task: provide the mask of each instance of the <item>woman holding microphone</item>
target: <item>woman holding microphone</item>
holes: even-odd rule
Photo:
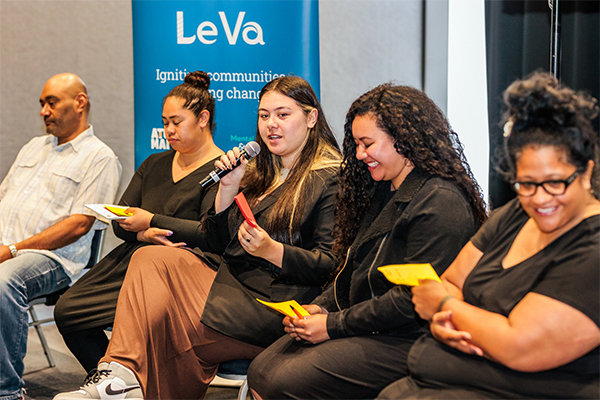
[[[316,297],[335,267],[332,251],[333,208],[338,184],[339,150],[314,92],[306,81],[297,77],[280,77],[267,84],[260,93],[257,140],[262,151],[249,162],[242,158],[238,167],[234,166],[240,152],[235,148],[220,159],[216,166],[233,170],[221,179],[213,208],[209,211],[205,226],[206,247],[193,250],[148,246],[134,255],[120,295],[111,343],[95,374],[78,391],[58,395],[56,399],[97,398],[106,398],[106,387],[128,390],[126,398],[156,398],[175,399],[202,398],[220,363],[233,359],[254,357],[284,333],[281,317],[256,300],[281,301],[294,299],[305,304]],[[245,221],[233,199],[240,191],[245,194],[256,220],[255,227]],[[223,262],[215,268],[205,256],[206,252],[223,254]]]

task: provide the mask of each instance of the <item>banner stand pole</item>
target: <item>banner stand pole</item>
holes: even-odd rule
[[[560,81],[561,69],[561,40],[560,36],[561,24],[561,13],[560,11],[559,0],[548,0],[548,5],[551,10],[551,43],[550,66],[550,72]]]

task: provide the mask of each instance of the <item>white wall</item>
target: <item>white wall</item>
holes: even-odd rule
[[[44,84],[52,75],[63,72],[77,73],[87,84],[91,106],[90,118],[96,135],[113,149],[123,165],[122,191],[133,174],[134,143],[133,128],[133,68],[130,0],[0,0],[0,179],[4,177],[20,148],[33,137],[46,134],[40,115],[39,97]],[[104,254],[120,242],[109,228],[104,247]]]
[[[77,74],[87,83],[91,105],[91,121],[98,137],[110,146],[120,158],[124,168],[124,177],[128,181],[133,172],[132,158],[133,154],[133,87],[131,17],[131,2],[127,0],[84,1],[36,0],[0,0],[0,177],[4,176],[12,163],[19,148],[31,138],[45,133],[40,114],[39,97],[43,86],[47,79],[56,73],[72,72]]]
[[[327,117],[338,138],[343,137],[343,127],[345,115],[353,101],[365,92],[382,83],[392,81],[396,83],[410,85],[422,90],[422,1],[416,0],[321,0],[319,4],[320,52],[321,76],[321,101]]]
[[[458,134],[465,147],[465,153],[472,170],[486,197],[488,193],[489,147],[489,131],[488,124],[485,49],[484,0],[449,0],[448,67],[448,117],[454,129]]]

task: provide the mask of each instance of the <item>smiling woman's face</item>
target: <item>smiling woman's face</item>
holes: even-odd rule
[[[552,195],[546,192],[543,188],[538,186],[536,192],[530,197],[519,196],[520,201],[526,213],[534,220],[541,231],[545,233],[551,233],[567,231],[580,221],[581,217],[590,198],[591,178],[592,165],[587,170],[578,175],[562,195]],[[568,162],[564,151],[553,146],[528,146],[521,150],[516,162],[516,172],[515,181],[524,182],[534,182],[539,183],[551,180],[565,180],[576,171],[576,167]]]
[[[376,181],[392,181],[392,189],[397,189],[409,173],[413,168],[412,164],[403,156],[397,152],[391,137],[378,126],[375,117],[369,114],[366,114],[361,116],[357,116],[352,123],[352,132],[354,140],[356,144],[356,158],[368,165],[368,169],[372,178]]]

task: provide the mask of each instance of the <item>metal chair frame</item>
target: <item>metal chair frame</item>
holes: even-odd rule
[[[251,360],[241,360],[232,360],[220,364],[219,369],[216,376],[211,383],[211,386],[228,387],[239,387],[237,400],[246,400],[249,391],[247,377],[247,371]]]
[[[39,319],[34,308],[35,305],[42,305],[51,306],[55,305],[61,295],[67,291],[70,286],[64,288],[49,294],[40,296],[30,300],[28,303],[28,311],[31,318],[31,322],[29,322],[29,327],[34,327],[40,340],[41,344],[50,367],[54,367],[55,363],[43,331],[41,325],[54,322],[54,317]],[[92,239],[90,259],[84,269],[88,269],[90,268],[100,261],[106,229],[96,230]]]
[[[245,360],[233,360],[221,364],[216,376],[210,385],[224,387],[239,387],[238,400],[246,400],[248,393],[247,370],[249,361]],[[70,286],[47,295],[44,295],[33,299],[28,302],[29,307],[28,311],[31,317],[31,321],[28,327],[35,327],[43,349],[50,367],[54,367],[55,365],[50,349],[42,329],[41,325],[54,322],[54,318],[50,317],[42,319],[38,318],[34,308],[35,305],[42,305],[51,306],[55,305],[61,295],[69,289]],[[92,241],[90,260],[84,269],[89,269],[100,261],[104,238],[106,229],[95,231]]]

